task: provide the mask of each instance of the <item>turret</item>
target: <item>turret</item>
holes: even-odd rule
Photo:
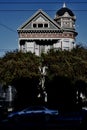
[[[73,29],[74,30],[75,29],[75,25],[76,17],[72,11],[68,8],[67,8],[65,3],[64,3],[62,8],[57,11],[56,14],[55,19],[54,20],[62,27],[60,28],[67,29]]]

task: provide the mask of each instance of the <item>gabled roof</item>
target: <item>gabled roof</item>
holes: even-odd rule
[[[35,22],[35,20],[42,18],[43,21],[45,21],[45,20],[49,22],[52,28],[48,28],[54,30],[61,30],[60,26],[51,18],[43,11],[42,11],[40,8],[37,12],[24,23],[17,29],[18,31],[29,30],[33,30],[35,29],[31,28],[31,23],[34,22]],[[47,31],[47,28],[46,29]]]

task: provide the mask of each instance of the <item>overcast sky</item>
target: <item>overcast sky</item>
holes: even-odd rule
[[[76,43],[80,43],[84,45],[86,45],[87,43],[87,4],[86,0],[85,1],[79,0],[44,0],[9,0],[0,0],[0,56],[2,56],[8,51],[12,51],[18,49],[18,35],[17,30],[20,25],[21,25],[35,13],[38,9],[42,9],[44,11],[52,18],[54,18],[57,11],[58,10],[61,8],[62,8],[64,2],[65,2],[67,7],[73,11],[73,12],[76,16],[76,30],[78,33],[78,35],[76,39]]]

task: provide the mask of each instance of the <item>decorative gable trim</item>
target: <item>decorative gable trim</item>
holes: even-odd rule
[[[61,30],[60,26],[52,19],[46,13],[40,9],[31,17],[16,30],[19,32],[24,30],[26,31],[27,29],[26,27],[29,25],[30,23],[33,22],[34,19],[38,17],[38,20],[41,20],[42,17],[43,17],[46,19],[55,27],[56,30]],[[29,29],[28,30],[33,30],[31,28]],[[41,17],[41,16],[43,16]],[[43,20],[44,21],[44,19]]]

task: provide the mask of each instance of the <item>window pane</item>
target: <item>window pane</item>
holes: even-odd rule
[[[38,27],[42,28],[43,26],[43,24],[38,24]]]
[[[33,24],[33,27],[36,28],[36,24]]]
[[[46,23],[45,22],[44,27],[48,27],[48,24]]]

